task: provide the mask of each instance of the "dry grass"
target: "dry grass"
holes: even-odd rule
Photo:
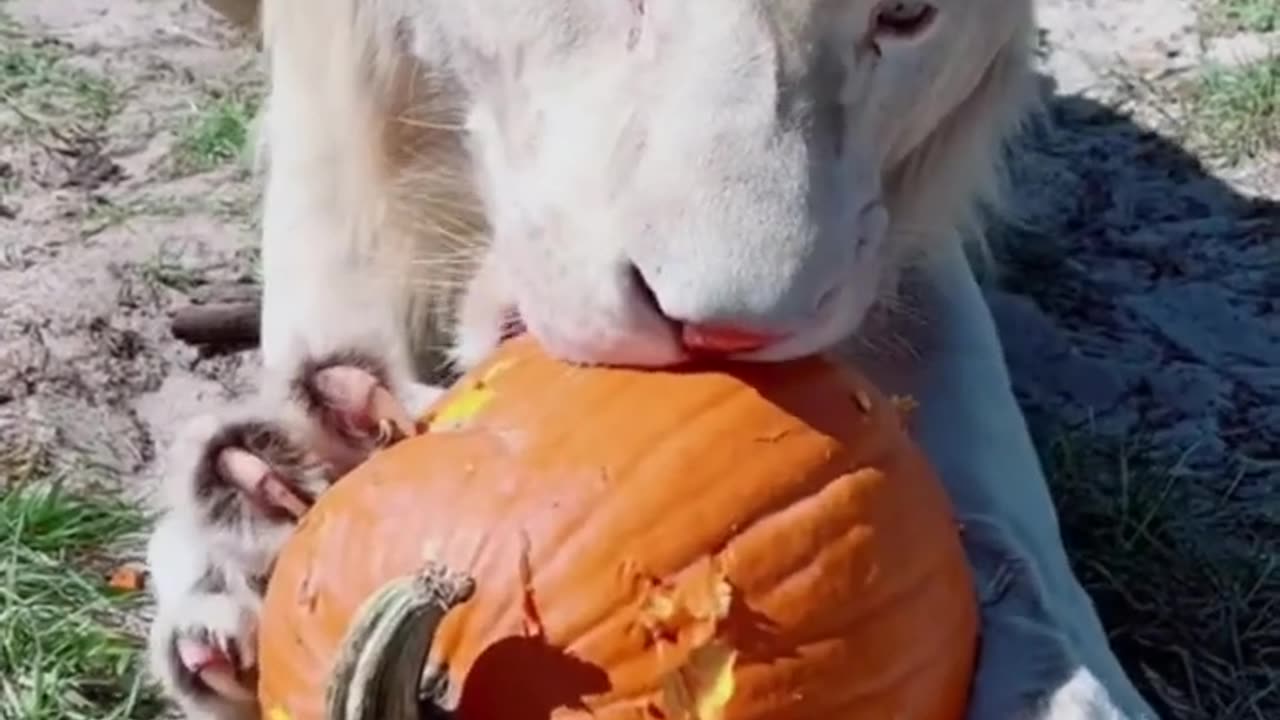
[[[252,123],[261,99],[256,89],[235,89],[227,92],[211,94],[188,120],[174,149],[172,159],[175,172],[182,174],[204,172],[223,164],[243,159],[250,136]]]
[[[71,53],[64,46],[31,38],[0,16],[0,138],[15,132],[62,135],[75,135],[96,132],[119,110],[124,92],[109,79],[77,66]]]
[[[1148,697],[1163,705],[1169,717],[1184,720],[1270,720],[1280,717],[1280,544],[1275,528],[1280,520],[1280,498],[1245,498],[1235,496],[1245,474],[1265,472],[1265,468],[1222,468],[1231,478],[1203,478],[1188,470],[1177,458],[1166,458],[1139,439],[1120,442],[1081,432],[1060,436],[1043,450],[1068,548],[1077,573],[1097,604],[1121,660]],[[1212,496],[1204,488],[1226,486],[1227,492]]]
[[[0,600],[0,703],[0,717],[16,720],[135,720],[158,717],[161,709],[153,687],[144,674],[138,636],[124,628],[126,619],[138,611],[139,596],[117,594],[104,581],[112,552],[145,528],[147,519],[127,504],[72,490],[68,486],[84,487],[93,469],[56,461],[43,449],[0,447]]]
[[[1201,12],[1201,29],[1203,33],[1216,35],[1240,32],[1255,32],[1262,33],[1280,30],[1280,3],[1275,0],[1217,0],[1208,4]]]
[[[1208,67],[1196,81],[1185,88],[1189,111],[1187,128],[1193,142],[1209,153],[1229,163],[1260,156],[1280,145],[1280,47],[1275,54],[1259,61],[1236,67]]]

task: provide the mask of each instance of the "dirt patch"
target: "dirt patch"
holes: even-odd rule
[[[0,5],[8,19],[1,50],[9,72],[0,84],[0,206],[0,431],[10,445],[32,437],[81,451],[130,481],[122,484],[129,492],[150,489],[155,457],[175,423],[211,400],[244,388],[255,359],[250,354],[199,362],[192,351],[169,338],[168,314],[205,284],[251,277],[253,270],[253,190],[244,171],[222,147],[216,166],[198,174],[184,172],[183,144],[234,80],[256,63],[252,46],[195,2],[135,2],[68,0],[59,3],[11,2]]]
[[[1165,717],[1206,719],[1275,717],[1280,711],[1275,647],[1280,647],[1280,581],[1272,573],[1280,545],[1280,317],[1280,161],[1275,141],[1280,119],[1280,45],[1268,37],[1267,3],[1239,0],[1196,4],[1175,0],[1124,0],[1104,4],[1045,0],[1045,85],[1053,88],[1044,123],[1033,130],[1013,159],[1015,205],[1027,222],[1001,231],[1007,275],[990,297],[1021,398],[1043,443],[1066,538],[1076,568],[1097,603],[1124,663]],[[1230,55],[1224,37],[1242,48],[1262,44],[1268,51]],[[1222,27],[1223,17],[1241,17],[1259,27]],[[1218,28],[1228,36],[1205,36],[1205,27]]]

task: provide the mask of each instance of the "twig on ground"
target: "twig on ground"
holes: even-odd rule
[[[255,299],[248,301],[225,302],[189,306],[176,312],[171,320],[171,331],[174,337],[190,345],[199,346],[202,357],[242,351],[257,347],[259,340],[260,301]]]

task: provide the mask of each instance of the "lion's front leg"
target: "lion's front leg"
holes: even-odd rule
[[[396,241],[380,208],[390,192],[388,179],[376,172],[380,149],[377,129],[369,126],[372,101],[333,75],[316,74],[312,64],[353,48],[316,42],[332,27],[280,22],[268,33],[272,86],[263,128],[268,152],[262,246],[264,292],[261,343],[264,364],[257,395],[192,422],[179,436],[164,475],[167,506],[151,540],[149,562],[156,588],[157,612],[150,634],[151,665],[171,696],[194,718],[249,720],[257,718],[255,638],[262,590],[277,553],[301,516],[335,480],[378,448],[413,431],[414,419],[439,392],[417,383],[411,372],[406,315],[411,299],[406,246]],[[268,10],[310,13],[309,3],[278,0]]]
[[[938,472],[959,515],[968,559],[975,574],[982,613],[983,639],[969,715],[974,720],[1017,717],[1032,720],[1144,720],[1156,716],[1126,676],[1111,648],[1094,606],[1069,565],[1045,474],[1013,391],[994,322],[959,244],[943,248],[913,279],[918,313],[927,319],[911,342],[919,354],[912,361],[877,362],[875,358],[860,359],[887,391],[912,395],[917,401],[910,427]]]

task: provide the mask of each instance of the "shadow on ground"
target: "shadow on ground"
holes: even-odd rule
[[[1115,110],[1082,97],[1051,96],[1046,123],[1031,129],[1012,161],[1015,208],[1025,221],[1002,224],[994,235],[1004,272],[989,293],[1018,392],[1042,449],[1073,563],[1097,604],[1125,666],[1164,717],[1222,720],[1280,718],[1280,521],[1280,202],[1247,195],[1218,176],[1173,140],[1138,125]]]

